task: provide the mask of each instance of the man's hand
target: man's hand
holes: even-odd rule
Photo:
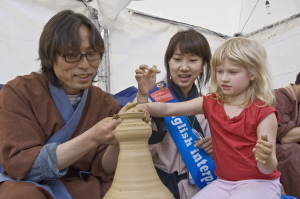
[[[111,117],[107,117],[94,125],[91,130],[93,131],[93,138],[96,143],[97,141],[97,145],[103,144],[112,145],[118,145],[118,142],[115,137],[113,132],[114,130],[122,121],[121,119],[114,119]]]

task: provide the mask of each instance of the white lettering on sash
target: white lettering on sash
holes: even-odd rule
[[[189,138],[184,140],[186,145],[186,146],[190,146],[192,143],[192,139],[193,141],[192,137]]]
[[[185,128],[183,129],[179,129],[179,132],[182,133],[188,130],[189,129]]]
[[[205,165],[208,160],[204,158],[200,155],[199,150],[197,148],[191,151],[190,152],[190,153],[194,161],[199,169],[200,174],[201,172],[202,178],[199,180],[202,182],[206,181],[208,185],[213,179],[213,177],[210,171],[208,169],[210,168],[206,165]],[[186,145],[186,147],[190,147],[188,146],[192,145],[193,138],[189,136],[186,132],[189,129],[184,127],[186,127],[186,124],[182,122],[181,118],[172,117],[171,124],[176,127],[179,131],[183,140]]]
[[[168,98],[172,97],[171,93],[167,93],[166,95],[162,95],[157,97],[154,97],[155,102],[156,101],[160,101],[162,99]]]
[[[185,132],[189,129],[184,127],[186,127],[186,124],[182,122],[181,118],[176,118],[170,122],[174,126],[176,126],[180,133],[187,147],[189,147],[192,143],[192,139],[193,141],[192,137],[190,137],[189,138],[188,133],[183,133]],[[174,118],[173,116],[172,118]]]

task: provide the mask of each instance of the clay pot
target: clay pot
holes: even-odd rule
[[[138,112],[136,113],[128,113],[118,114],[123,121],[115,130],[115,136],[120,145],[120,151],[118,159],[118,162],[113,182],[111,187],[103,199],[174,199],[173,195],[170,192],[164,185],[159,178],[156,172],[148,146],[148,140],[151,135],[152,131],[150,126],[142,120],[143,114],[145,113]]]

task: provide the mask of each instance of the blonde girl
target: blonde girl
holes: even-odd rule
[[[234,199],[259,199],[264,198],[273,199],[280,198],[280,184],[279,180],[280,174],[277,170],[277,161],[273,143],[275,143],[277,128],[277,111],[270,105],[274,99],[270,77],[267,68],[267,58],[265,50],[258,42],[244,38],[233,38],[224,42],[215,52],[211,61],[211,80],[209,90],[210,94],[206,96],[196,98],[189,101],[177,103],[152,103],[137,106],[147,106],[151,116],[160,117],[179,115],[184,116],[198,114],[204,114],[210,124],[212,140],[214,147],[213,153],[216,168],[215,173],[219,178],[208,185],[194,196],[193,199],[223,199],[227,198]]]

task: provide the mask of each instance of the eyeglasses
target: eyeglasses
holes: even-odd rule
[[[89,52],[85,54],[80,53],[76,54],[71,53],[69,54],[64,55],[64,54],[59,53],[59,55],[65,59],[65,61],[69,63],[78,62],[82,59],[83,56],[85,56],[88,61],[94,61],[102,58],[103,52],[99,51],[91,51],[93,52]]]

